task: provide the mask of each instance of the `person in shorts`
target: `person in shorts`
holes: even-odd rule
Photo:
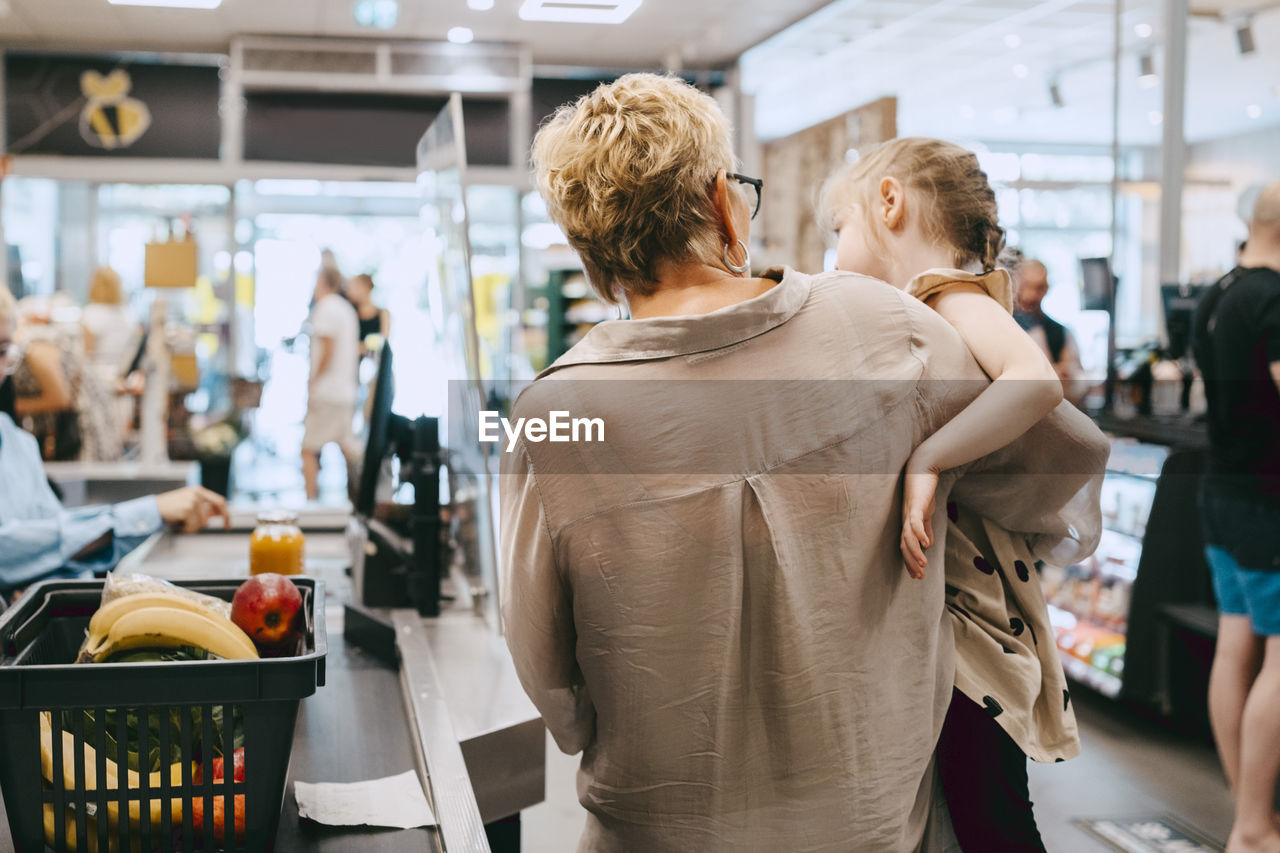
[[[1219,753],[1235,799],[1235,818],[1227,849],[1229,853],[1280,852],[1280,836],[1273,812],[1273,798],[1280,769],[1280,180],[1265,187],[1255,205],[1248,242],[1236,266],[1205,295],[1196,313],[1195,356],[1205,382],[1209,413],[1210,463],[1200,494],[1202,524],[1220,615],[1219,631],[1209,690],[1210,715]]]
[[[359,321],[355,309],[342,295],[342,277],[335,267],[323,266],[318,273],[313,307],[309,322],[311,331],[310,358],[311,364],[302,448],[303,473],[308,501],[317,499],[321,452],[327,444],[337,443],[342,451],[350,471],[358,458],[359,450],[352,429],[358,386],[358,355]]]

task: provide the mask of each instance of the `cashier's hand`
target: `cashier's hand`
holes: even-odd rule
[[[225,527],[230,528],[230,518],[226,499],[215,493],[199,486],[191,486],[156,495],[157,505],[161,516],[166,523],[186,533],[194,533],[204,529],[211,518],[219,516],[223,519]]]

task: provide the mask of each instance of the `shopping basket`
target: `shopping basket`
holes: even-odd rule
[[[326,645],[323,582],[303,577],[293,579],[302,594],[305,629],[297,656],[257,659],[102,664],[73,664],[103,590],[103,581],[48,581],[32,587],[0,617],[0,785],[16,853],[195,851],[272,850],[280,817],[299,702],[324,684]],[[230,601],[239,585],[239,580],[183,581],[180,585]],[[243,743],[244,781],[236,781],[232,767],[237,743]],[[224,754],[226,771],[216,782],[212,759]],[[138,772],[128,771],[131,757]]]

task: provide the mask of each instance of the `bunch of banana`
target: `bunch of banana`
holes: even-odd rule
[[[256,659],[259,655],[251,639],[233,622],[185,598],[161,593],[140,593],[119,598],[100,608],[91,619],[88,636],[78,658],[78,662],[101,662],[119,652],[140,648],[172,648],[191,646],[203,649],[218,657],[230,659]]]
[[[45,781],[54,784],[53,745],[52,728],[48,711],[40,714],[42,775]],[[70,732],[62,731],[62,780],[58,783],[67,791],[75,791],[75,739]],[[84,787],[90,800],[95,800],[98,783],[96,767],[96,750],[86,743],[83,747]],[[118,767],[115,761],[105,757],[103,786],[108,792],[120,789],[122,783]],[[110,800],[107,805],[107,817],[110,834],[116,838],[119,833],[120,805]],[[133,831],[130,837],[138,837],[141,817],[140,801],[134,800],[128,803],[128,819]],[[149,802],[149,821],[153,827],[161,825],[163,802],[152,798]],[[168,768],[169,784],[176,788],[182,784],[183,768],[182,763],[175,763]],[[181,799],[170,799],[171,825],[178,825],[182,822],[183,809]],[[141,778],[138,772],[128,768],[123,782],[130,789],[141,789]],[[161,771],[149,773],[148,786],[151,791],[158,793],[163,779]],[[51,806],[46,806],[46,833],[52,838],[54,815]]]

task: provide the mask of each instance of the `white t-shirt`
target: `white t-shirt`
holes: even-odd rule
[[[92,303],[85,306],[81,313],[81,322],[94,338],[94,349],[88,355],[92,365],[113,371],[113,379],[118,378],[126,367],[136,345],[140,323],[126,306]]]
[[[323,374],[314,380],[311,387],[310,400],[314,402],[347,404],[356,402],[357,394],[359,354],[358,349],[359,323],[356,311],[346,299],[336,294],[329,294],[316,301],[311,316],[311,372],[314,379],[321,357],[320,338],[330,338],[333,343],[333,354]]]

